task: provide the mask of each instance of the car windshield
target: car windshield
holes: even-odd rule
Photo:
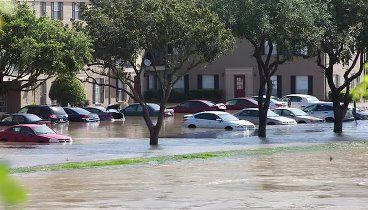
[[[160,110],[160,106],[158,104],[148,103],[150,104],[146,104],[154,110]]]
[[[303,111],[299,109],[290,109],[291,112],[296,116],[304,116],[309,115]]]
[[[319,99],[313,96],[308,96],[307,99],[309,102],[318,102],[319,100]]]
[[[74,108],[70,109],[78,113],[79,114],[83,114],[87,115],[91,113],[90,112],[84,109],[80,108]]]
[[[278,115],[274,112],[270,110],[268,110],[267,115],[269,117],[275,117],[280,116]]]
[[[216,104],[217,103],[215,103],[211,101],[202,100],[204,101],[200,101],[202,102],[208,105],[208,106],[212,106]]]
[[[279,102],[285,102],[283,100],[277,97],[273,96],[271,96],[271,99],[276,101]]]
[[[223,113],[225,114],[219,114],[219,117],[225,121],[237,121],[240,120],[236,117],[230,114]]]
[[[42,119],[36,115],[27,115],[27,118],[30,119],[28,120],[33,122],[37,121],[41,121]]]
[[[66,115],[66,113],[62,107],[50,107],[50,108],[54,113],[55,114],[62,115]]]
[[[54,131],[50,128],[47,126],[36,126],[38,127],[33,127],[33,129],[35,133],[40,135],[41,134],[56,134],[55,131]]]

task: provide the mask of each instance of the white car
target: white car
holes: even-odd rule
[[[315,103],[304,108],[303,111],[309,114],[309,115],[323,119],[327,122],[334,122],[334,118],[333,103],[331,102],[317,102],[319,103]],[[351,108],[348,108],[347,112],[344,118],[344,121],[349,121],[354,120],[353,114]]]
[[[279,107],[288,107],[288,103],[287,101],[283,101],[283,100],[274,96],[271,96],[270,100],[270,104],[269,107],[271,110],[275,109]],[[258,102],[258,96],[254,96],[250,97],[252,98]],[[263,97],[264,98],[266,98],[265,94]]]
[[[228,112],[216,111],[206,111],[204,112],[200,112],[193,115],[185,115],[183,125],[189,128],[218,128],[228,130],[240,130],[255,129],[255,125],[252,123],[248,121],[244,120],[240,120],[231,114],[227,113]]]
[[[289,107],[294,108],[302,109],[314,103],[320,102],[320,100],[314,96],[303,94],[290,94],[283,97],[282,100],[288,101],[289,103]]]
[[[298,123],[293,119],[288,118],[286,117],[280,116],[274,112],[270,110],[268,110],[267,117],[267,124],[270,125],[294,125]],[[255,124],[259,124],[259,112],[258,108],[246,108],[234,114],[237,118],[244,120],[247,120]]]
[[[324,120],[320,118],[314,117],[309,115],[303,111],[299,109],[295,108],[278,108],[274,110],[273,110],[276,114],[296,120],[298,124],[307,123],[319,123],[324,122]]]

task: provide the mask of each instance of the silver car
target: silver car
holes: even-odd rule
[[[270,125],[293,125],[297,124],[295,120],[286,117],[280,116],[274,112],[270,110],[268,110],[267,115],[267,124]],[[235,116],[242,120],[247,120],[255,124],[259,124],[259,112],[258,108],[246,108],[234,114],[234,116]]]
[[[334,122],[335,116],[334,118],[334,114],[333,103],[331,102],[317,102],[319,103],[315,103],[304,108],[303,111],[309,114],[309,115],[323,119],[327,122]],[[351,108],[349,108],[344,118],[344,121],[350,121],[354,120],[353,114]]]
[[[273,110],[276,114],[296,120],[298,124],[307,123],[317,123],[324,122],[324,120],[320,118],[314,117],[309,115],[305,112],[299,109],[295,108],[279,108],[274,110]]]

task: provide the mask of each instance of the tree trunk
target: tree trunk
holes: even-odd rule
[[[332,95],[334,111],[334,130],[333,128],[334,133],[336,133],[341,134],[342,132],[343,120],[344,116],[344,112],[341,105],[340,104],[339,93],[332,91]]]
[[[154,129],[150,130],[150,145],[153,146],[157,146],[158,144],[159,135],[160,131],[161,128],[159,128],[156,126],[154,126]]]
[[[264,138],[265,136],[266,138],[266,130],[267,118],[267,114],[268,108],[263,106],[262,105],[259,109],[259,122],[258,137]]]

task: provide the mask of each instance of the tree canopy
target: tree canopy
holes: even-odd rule
[[[3,21],[3,26],[0,30],[0,93],[4,93],[8,90],[21,90],[35,88],[47,78],[60,74],[80,71],[87,62],[91,59],[92,53],[91,43],[89,37],[80,32],[63,26],[61,22],[58,22],[45,17],[38,18],[32,10],[24,3],[18,4],[13,12],[6,12],[0,11],[0,15]],[[43,75],[43,79],[41,79],[40,75]]]
[[[253,47],[253,56],[258,64],[259,81],[260,85],[258,93],[258,101],[260,113],[259,118],[259,137],[266,137],[266,122],[267,110],[269,106],[272,89],[272,83],[271,78],[275,73],[280,65],[288,61],[292,60],[294,56],[300,56],[307,57],[315,53],[318,48],[326,27],[329,16],[327,12],[327,5],[323,1],[313,0],[223,0],[205,1],[197,0],[215,11],[232,31],[235,36],[241,39],[245,39],[250,42]],[[263,95],[267,98],[263,101]]]
[[[140,91],[134,88],[134,84],[141,84],[141,76],[145,71],[149,71],[157,76],[159,89],[162,93],[160,97],[161,114],[155,126],[152,122],[145,108],[145,120],[151,135],[151,145],[158,145],[158,134],[162,125],[164,108],[170,95],[173,85],[189,71],[198,66],[212,61],[232,48],[235,40],[232,35],[215,13],[191,0],[145,0],[141,1],[127,0],[116,1],[110,0],[92,0],[90,6],[83,8],[83,16],[87,23],[85,29],[94,39],[93,43],[95,51],[94,55],[95,63],[107,70],[93,72],[121,80],[130,88],[125,92],[145,107],[145,101]],[[125,72],[130,68],[134,72],[135,78]],[[145,64],[150,66],[145,68]]]
[[[52,83],[49,94],[50,99],[55,100],[57,100],[61,105],[62,106],[66,106],[69,104],[73,106],[77,106],[79,105],[83,106],[85,102],[87,99],[86,92],[82,82],[78,79],[73,76],[69,76],[67,75],[65,76],[60,76],[55,79]]]

